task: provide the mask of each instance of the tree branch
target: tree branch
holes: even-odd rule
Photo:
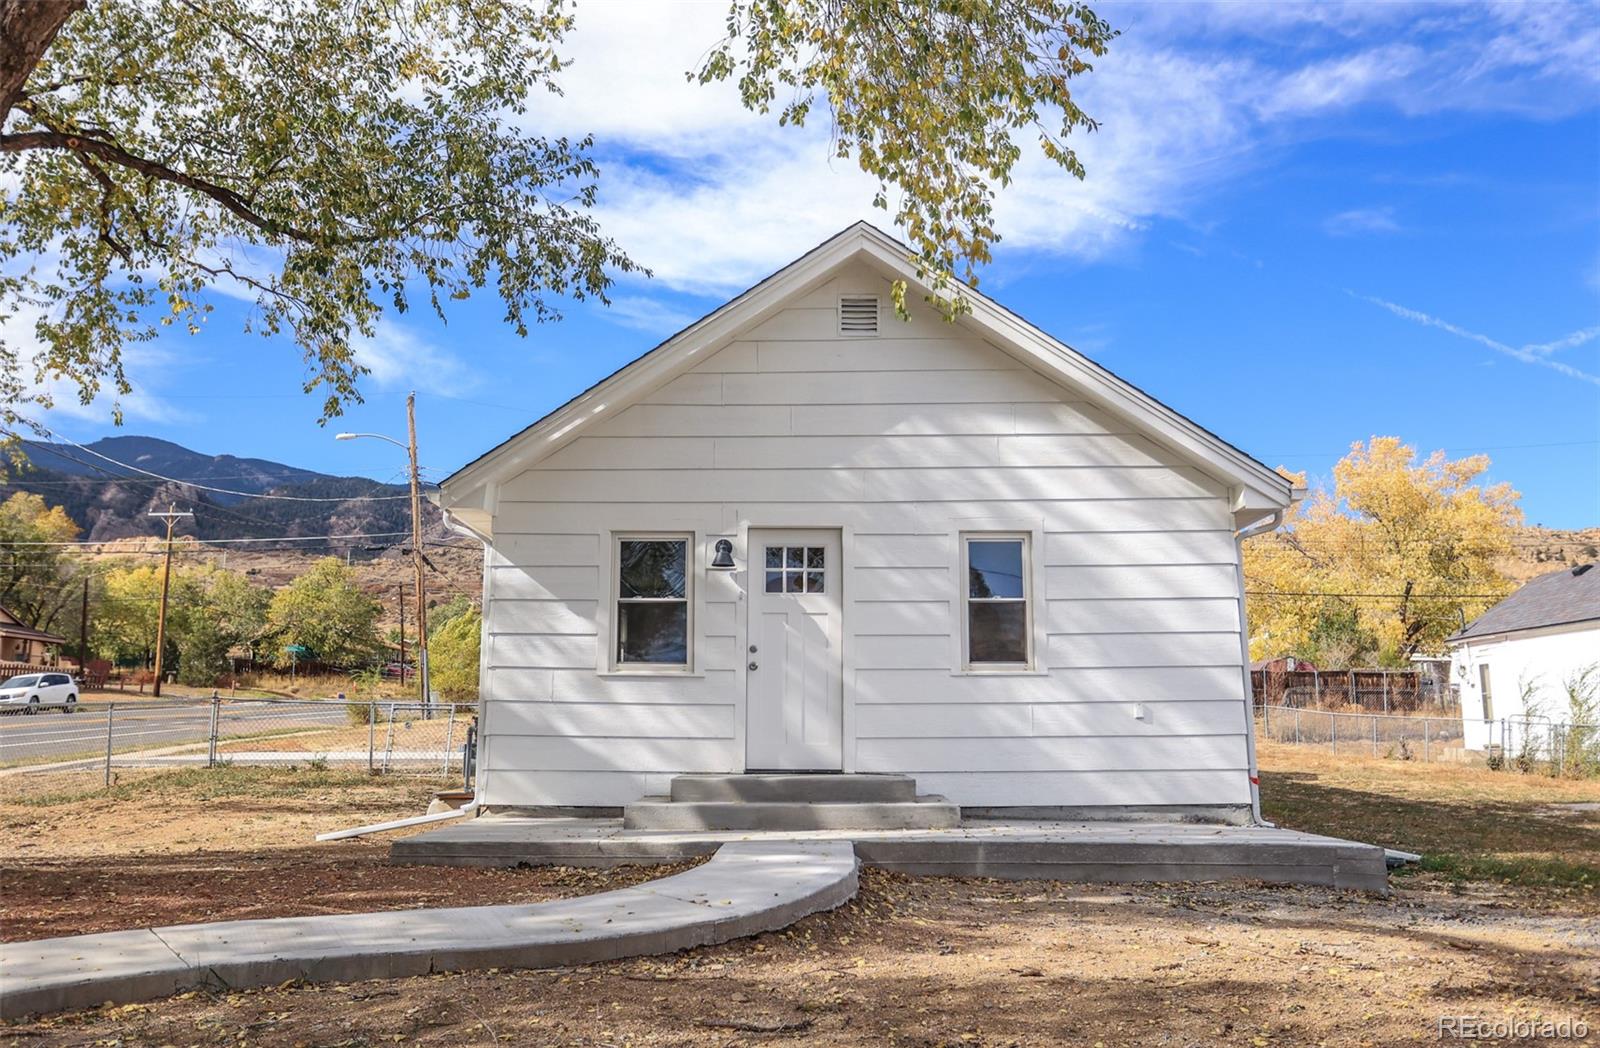
[[[46,130],[22,132],[10,135],[0,135],[0,153],[20,152],[38,149],[56,149],[95,157],[103,161],[130,169],[150,177],[188,188],[213,199],[241,220],[271,236],[288,238],[308,243],[318,243],[324,240],[303,229],[273,220],[251,208],[240,195],[229,189],[136,155],[112,143],[86,136]]]

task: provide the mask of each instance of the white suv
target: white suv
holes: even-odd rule
[[[78,686],[69,675],[60,673],[42,673],[11,677],[0,684],[0,711],[36,713],[42,708],[59,708],[66,713],[74,712],[78,696]]]

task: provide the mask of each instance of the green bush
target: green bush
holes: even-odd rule
[[[381,696],[382,683],[383,679],[380,670],[370,669],[351,675],[350,697],[358,701],[347,702],[346,714],[351,725],[364,726],[370,723],[376,714],[376,705]]]

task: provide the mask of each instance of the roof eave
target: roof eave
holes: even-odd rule
[[[1479,634],[1471,633],[1471,624],[1466,631],[1460,631],[1445,638],[1445,644],[1457,644],[1480,640],[1511,637],[1516,634],[1563,627],[1590,624],[1600,627],[1600,617],[1585,617],[1498,630],[1490,630]]]

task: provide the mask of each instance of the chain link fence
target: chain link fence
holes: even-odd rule
[[[384,701],[233,699],[216,698],[189,702],[139,701],[77,704],[68,711],[45,710],[35,715],[17,714],[0,717],[0,768],[7,771],[68,772],[98,771],[109,785],[115,768],[210,767],[225,764],[269,766],[305,765],[382,773],[422,774],[441,777],[468,774],[475,731],[476,705]]]
[[[1333,753],[1407,760],[1486,763],[1490,768],[1526,771],[1543,770],[1555,774],[1600,775],[1600,726],[1559,722],[1543,717],[1519,717],[1485,720],[1445,714],[1401,715],[1328,711],[1266,704],[1258,708],[1257,738],[1274,742],[1319,747]]]

